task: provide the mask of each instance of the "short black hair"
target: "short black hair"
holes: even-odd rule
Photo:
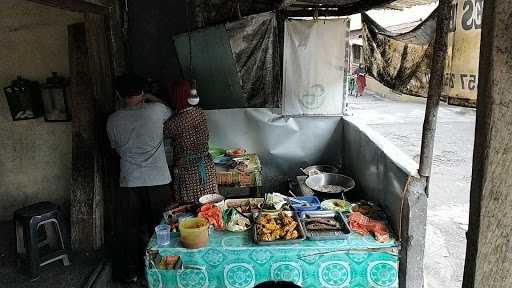
[[[145,86],[145,81],[143,77],[137,75],[129,74],[124,74],[116,78],[115,85],[115,89],[117,90],[121,97],[126,98],[133,96],[141,95]]]

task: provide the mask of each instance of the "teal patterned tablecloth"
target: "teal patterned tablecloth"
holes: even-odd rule
[[[252,233],[211,232],[208,247],[193,250],[182,247],[179,240],[179,233],[171,233],[171,241],[167,246],[157,247],[154,236],[148,245],[148,249],[157,250],[164,256],[174,255],[181,256],[184,267],[179,270],[156,270],[151,263],[146,263],[146,271],[149,287],[154,288],[182,287],[187,288],[213,288],[217,287],[240,288],[251,288],[259,283],[271,280],[283,280],[293,282],[303,287],[324,287],[328,288],[347,287],[361,288],[365,287],[382,288],[398,287],[398,244],[393,240],[383,243],[376,242],[370,235],[365,237],[355,233],[350,234],[347,240],[312,241],[305,240],[298,244],[267,246],[257,245],[252,240]]]

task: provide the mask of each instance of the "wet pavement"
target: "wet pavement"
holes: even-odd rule
[[[469,196],[475,121],[475,109],[452,106],[441,103],[438,115],[438,121],[435,142],[427,221],[427,234],[424,266],[426,287],[443,287],[452,288],[461,287],[463,271],[466,242],[465,234],[468,226]],[[422,129],[425,107],[424,99],[415,98],[405,100],[401,99],[383,98],[370,92],[365,96],[357,98],[350,97],[348,103],[349,112],[384,136],[414,160],[419,163]]]

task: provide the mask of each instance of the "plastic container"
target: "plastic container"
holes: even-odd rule
[[[294,197],[294,199],[305,201],[309,204],[309,206],[305,206],[301,204],[297,203],[293,201],[290,201],[294,210],[298,212],[307,211],[311,211],[320,210],[320,206],[321,204],[319,200],[316,196],[302,196],[298,197]]]
[[[158,246],[164,246],[169,244],[170,242],[170,226],[165,224],[161,224],[155,227],[156,238],[156,241]]]
[[[193,218],[185,219],[179,223],[180,237],[181,242],[184,247],[191,249],[195,249],[207,246],[209,238],[209,221],[203,218],[195,217]]]

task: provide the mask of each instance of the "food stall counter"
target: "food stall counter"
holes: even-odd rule
[[[148,251],[158,252],[162,256],[179,256],[181,265],[173,270],[156,269],[156,264],[146,259],[146,270],[149,287],[184,287],[188,288],[207,287],[251,288],[260,283],[272,280],[281,280],[293,282],[303,287],[398,287],[398,243],[393,239],[381,244],[370,235],[364,236],[351,232],[346,240],[311,241],[305,240],[295,244],[267,245],[259,245],[253,242],[253,234],[250,230],[243,232],[229,232],[211,231],[208,246],[197,249],[186,249],[180,243],[179,233],[171,233],[170,244],[158,246],[154,235],[148,245]]]

